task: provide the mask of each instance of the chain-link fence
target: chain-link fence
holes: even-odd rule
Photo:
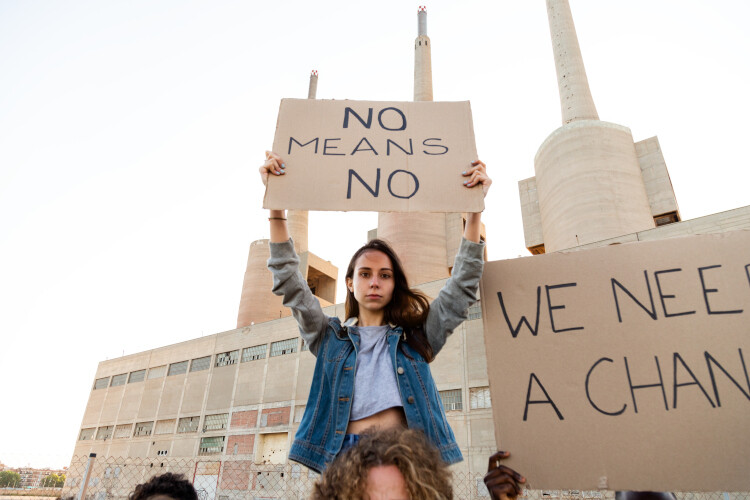
[[[271,465],[258,465],[249,460],[208,460],[204,457],[151,459],[143,458],[91,458],[85,457],[73,457],[63,490],[56,489],[51,496],[59,496],[63,498],[77,498],[84,489],[83,484],[88,474],[88,483],[84,492],[84,500],[126,500],[137,484],[143,483],[152,477],[168,472],[182,474],[194,484],[200,500],[308,499],[318,476],[315,472],[297,464]],[[525,489],[524,497],[531,500],[614,500],[614,491],[552,491]],[[484,499],[489,497],[480,474],[457,471],[452,474],[455,499]],[[750,500],[750,493],[677,493],[677,500]]]

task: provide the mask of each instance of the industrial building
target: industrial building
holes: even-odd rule
[[[268,240],[251,243],[236,329],[99,363],[73,455],[134,458],[203,457],[219,460],[243,460],[258,464],[283,464],[305,407],[315,360],[300,338],[296,323],[271,290],[271,276],[266,267]],[[562,125],[543,141],[535,157],[535,177],[519,181],[526,247],[535,254],[684,235],[750,229],[750,206],[683,222],[657,137],[635,141],[628,127],[600,120],[589,88],[568,0],[547,0],[547,7],[561,101]],[[488,456],[495,451],[495,444],[480,305],[470,307],[468,320],[458,327],[431,367],[447,415],[465,459],[453,469],[481,474],[486,470]],[[377,228],[369,233],[390,241],[402,259],[412,284],[434,298],[448,278],[463,230],[463,214],[380,213]],[[295,211],[288,214],[290,230],[301,258],[301,270],[328,315],[344,316],[344,304],[334,304],[338,268],[307,249],[307,212]],[[431,43],[427,33],[425,9],[420,7],[415,45],[414,100],[432,101]],[[315,98],[318,74],[311,74],[309,98]],[[493,235],[485,235],[491,245]]]

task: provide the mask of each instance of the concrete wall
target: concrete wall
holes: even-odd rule
[[[245,456],[250,461],[276,463],[284,461],[298,424],[293,417],[305,406],[316,358],[307,351],[303,351],[296,322],[289,317],[266,322],[99,363],[95,379],[143,369],[165,367],[161,376],[126,385],[92,390],[80,429],[137,424],[154,421],[197,416],[201,418],[196,432],[179,433],[176,426],[168,433],[134,437],[131,432],[128,436],[101,440],[77,441],[74,454],[79,457],[95,451],[99,456],[158,457],[164,450],[169,457],[198,457],[201,438],[213,436],[226,436],[223,456]],[[469,409],[471,388],[488,386],[481,319],[477,317],[458,326],[431,367],[439,390],[459,389],[462,393],[463,409],[448,411],[448,418],[467,461],[453,467],[458,470],[485,470],[487,457],[494,451],[494,434],[490,409]],[[209,369],[176,375],[166,375],[171,364],[200,358],[211,355]],[[228,413],[227,429],[202,432],[206,415]],[[297,352],[270,357],[271,343],[295,338]],[[265,345],[264,358],[241,362],[243,348]],[[216,366],[216,355],[238,350],[240,358],[234,364]],[[438,280],[420,285],[420,289],[432,297],[437,295],[446,280]],[[325,308],[326,314],[343,316],[343,303]]]
[[[635,143],[635,148],[642,174],[651,212],[654,217],[670,213],[679,213],[676,197],[658,139],[656,136]]]
[[[541,214],[540,210],[535,176],[518,182],[519,194],[520,199],[525,243],[526,247],[530,249],[544,245],[541,220]]]
[[[565,250],[571,251],[637,241],[651,241],[697,234],[704,234],[721,233],[738,230],[750,230],[750,206],[747,206],[706,216],[657,227],[652,229],[623,235]]]

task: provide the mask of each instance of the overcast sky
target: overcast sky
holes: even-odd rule
[[[0,0],[0,379],[4,383],[0,415],[0,461],[9,465],[64,466],[70,459],[98,362],[234,328],[249,244],[269,235],[257,169],[272,141],[280,98],[307,96],[309,70],[319,70],[318,99],[412,100],[417,3],[389,0],[374,3],[338,1],[71,1]],[[630,127],[636,141],[658,135],[684,220],[749,204],[747,147],[750,130],[750,3],[745,0],[628,0],[570,0],[593,96],[601,119]],[[544,1],[437,1],[427,4],[435,100],[471,100],[478,151],[494,180],[485,211],[490,260],[525,256],[517,182],[534,174],[533,158],[542,141],[561,124],[558,92]],[[311,213],[310,250],[342,269],[378,221],[375,213]]]

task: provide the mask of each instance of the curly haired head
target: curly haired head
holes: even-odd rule
[[[422,432],[412,430],[396,428],[392,429],[365,432],[356,445],[337,457],[327,468],[314,488],[313,499],[353,499],[357,500],[366,498],[368,472],[372,467],[392,465],[398,468],[404,479],[411,499],[427,498],[445,500],[452,500],[451,472],[442,460],[438,450],[428,443]]]
[[[164,495],[175,500],[198,500],[197,494],[192,484],[181,474],[166,473],[161,475],[155,476],[145,483],[137,485],[134,491],[128,497],[129,500],[146,500],[151,497]]]

